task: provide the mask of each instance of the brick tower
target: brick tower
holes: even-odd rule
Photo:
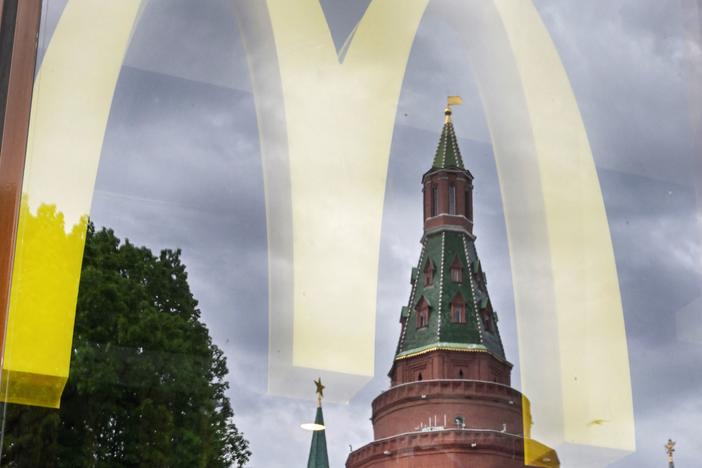
[[[346,462],[347,468],[429,468],[458,467],[485,468],[513,468],[529,466],[558,466],[558,458],[554,451],[528,438],[528,400],[510,386],[511,365],[506,359],[497,324],[498,318],[489,298],[486,277],[476,251],[473,230],[473,175],[464,167],[451,119],[451,109],[446,107],[444,124],[432,166],[422,177],[424,224],[421,253],[418,264],[411,272],[411,291],[408,303],[400,312],[401,334],[390,372],[391,387],[372,402],[372,418],[374,441],[351,453]],[[525,449],[528,454],[529,464],[525,464]]]

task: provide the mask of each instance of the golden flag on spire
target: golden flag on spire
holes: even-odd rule
[[[447,106],[457,105],[461,105],[463,102],[461,97],[459,96],[448,96],[447,102]]]

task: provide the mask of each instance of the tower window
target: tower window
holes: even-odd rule
[[[432,217],[437,215],[439,211],[439,197],[438,188],[435,184],[432,188],[431,197],[431,215]]]
[[[423,309],[418,312],[417,328],[424,328],[428,326],[428,309]]]
[[[450,268],[450,273],[451,281],[458,283],[462,283],[463,269],[460,260],[456,257]]]
[[[452,321],[455,323],[465,323],[465,308],[463,304],[453,304],[452,307]]]
[[[452,186],[449,186],[449,214],[454,215],[456,214],[456,188],[454,185],[450,185]]]
[[[416,324],[418,329],[427,327],[429,322],[429,318],[430,308],[428,303],[423,297],[418,304],[416,309],[417,315]]]
[[[483,308],[480,313],[483,324],[484,329],[489,332],[492,333],[494,332],[493,328],[492,315],[491,310],[488,308]]]
[[[471,192],[467,189],[464,193],[464,214],[468,219],[472,220],[472,207]]]
[[[451,321],[454,323],[466,323],[466,308],[465,303],[463,299],[460,294],[457,294],[451,302]]]
[[[466,323],[466,306],[462,296],[458,292],[451,302],[451,321],[454,323]]]
[[[434,267],[431,261],[432,260],[428,260],[424,270],[424,284],[425,286],[429,286],[433,284],[434,271]]]

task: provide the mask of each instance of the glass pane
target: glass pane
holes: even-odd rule
[[[10,135],[27,141],[20,201],[13,206],[3,187],[3,216],[17,208],[16,240],[2,238],[13,261],[11,278],[0,278],[9,298],[2,354],[2,466],[244,466],[257,467],[480,466],[605,466],[628,468],[668,463],[694,467],[699,445],[702,326],[700,290],[701,75],[700,12],[696,2],[650,1],[622,2],[439,0],[296,0],[122,0],[115,2],[44,0],[41,4],[36,70],[28,132]],[[21,18],[29,3],[4,0],[0,47],[7,96],[17,92],[8,77],[8,18]],[[33,44],[33,33],[17,38]]]

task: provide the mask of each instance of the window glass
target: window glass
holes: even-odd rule
[[[582,462],[619,468],[698,463],[702,345],[702,230],[702,94],[701,11],[697,2],[642,0],[624,2],[429,0],[118,0],[0,0],[0,290],[1,359],[0,467],[152,466],[347,467],[388,466],[473,466],[486,459],[494,466],[576,466]],[[429,462],[412,458],[431,452]]]
[[[439,212],[439,191],[438,187],[434,186],[432,189],[432,216],[436,216]]]

